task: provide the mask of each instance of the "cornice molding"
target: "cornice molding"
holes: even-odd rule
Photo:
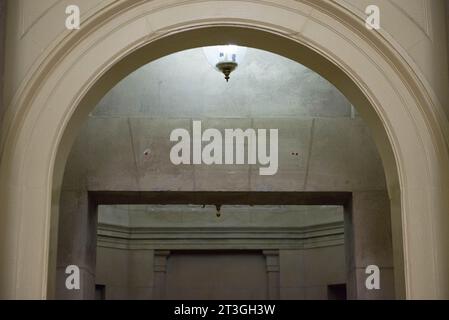
[[[173,250],[181,249],[306,249],[339,245],[344,245],[344,221],[325,224],[295,228],[291,227],[254,227],[196,228],[192,227],[142,228],[130,228],[122,226],[103,224],[98,225],[97,239],[99,247],[134,250],[153,249]]]

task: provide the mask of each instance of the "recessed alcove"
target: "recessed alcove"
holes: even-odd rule
[[[231,193],[152,192],[137,194],[129,194],[116,197],[112,194],[91,193],[93,213],[98,215],[96,261],[96,286],[102,291],[97,294],[109,299],[268,299],[333,299],[333,291],[327,291],[337,285],[346,285],[344,225],[344,207],[350,205],[351,195],[346,193],[325,194],[285,193]],[[135,205],[112,204],[112,203],[148,203]],[[311,205],[315,203],[333,203],[336,205]],[[221,212],[217,216],[217,206]]]

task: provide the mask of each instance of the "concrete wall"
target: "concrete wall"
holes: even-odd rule
[[[343,245],[332,246],[317,248],[306,250],[284,250],[280,251],[280,291],[281,299],[290,300],[325,300],[329,299],[328,290],[329,285],[347,284],[347,280],[345,272],[345,249]]]
[[[97,260],[96,283],[105,286],[105,300],[142,299],[153,299],[154,275],[154,250],[129,250],[114,248],[102,247],[97,249]]]
[[[100,225],[109,225],[127,228],[213,228],[274,228],[278,227],[283,228],[289,227],[296,228],[309,227],[322,224],[343,223],[343,209],[339,206],[318,205],[314,206],[294,205],[258,205],[254,206],[244,205],[223,205],[220,211],[221,215],[217,218],[215,205],[206,205],[203,209],[202,205],[172,205],[100,205],[98,211],[98,221]]]
[[[166,268],[165,282],[157,284],[156,280],[157,274],[154,262],[155,256],[155,250],[128,250],[100,247],[98,250],[96,283],[105,286],[105,300],[128,299],[138,300],[165,299],[268,299],[268,280],[266,262],[266,258],[261,251],[253,251],[249,253],[242,251],[231,253],[225,251],[221,253],[216,251],[204,251],[200,253],[191,253],[187,251],[180,251],[169,256]],[[346,284],[344,253],[344,245],[334,246],[314,249],[278,250],[279,262],[277,289],[278,299],[285,300],[325,300],[329,299],[328,290],[328,285]],[[231,281],[242,291],[233,290]],[[158,291],[166,290],[162,295],[158,297]],[[231,275],[225,270],[232,270]],[[221,283],[222,291],[217,283]],[[329,261],[334,261],[330,267]],[[214,285],[216,290],[210,290]]]
[[[246,62],[233,75],[229,84],[224,81],[223,76],[208,65],[200,48],[168,56],[145,66],[127,77],[105,96],[92,113],[85,127],[80,133],[67,164],[63,189],[114,190],[181,190],[308,191],[323,190],[328,191],[385,190],[385,177],[379,155],[368,128],[349,103],[332,85],[317,74],[297,63],[279,56],[255,49],[249,50]],[[169,158],[171,148],[175,143],[169,141],[171,131],[177,128],[191,129],[193,120],[201,120],[204,128],[230,129],[237,128],[269,128],[279,129],[279,172],[274,176],[259,176],[259,165],[207,166],[173,165]],[[152,151],[148,157],[144,153],[148,150]]]

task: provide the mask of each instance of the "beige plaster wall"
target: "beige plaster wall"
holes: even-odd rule
[[[5,57],[5,39],[6,31],[5,33],[6,21],[6,1],[2,0],[0,3],[0,122],[1,124],[5,110],[4,95],[3,96],[4,89],[3,91],[4,85],[4,79]]]
[[[357,14],[361,16],[368,5],[374,4],[378,5],[381,11],[381,28],[386,31],[393,41],[398,43],[409,56],[423,74],[434,90],[445,109],[447,115],[449,115],[448,86],[448,75],[447,40],[445,24],[446,20],[445,13],[445,0],[380,0],[376,1],[368,0],[338,0],[337,2],[347,6]]]

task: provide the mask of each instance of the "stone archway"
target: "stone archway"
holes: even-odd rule
[[[310,4],[296,2],[283,6],[269,3],[238,1],[219,3],[190,1],[171,6],[159,1],[145,2],[121,1],[90,17],[79,32],[64,35],[49,52],[38,70],[31,75],[14,104],[17,110],[5,140],[1,168],[1,201],[4,206],[2,220],[1,296],[12,298],[44,298],[51,296],[58,208],[58,197],[65,161],[78,127],[99,98],[119,80],[141,65],[169,53],[193,47],[229,42],[264,49],[298,61],[324,76],[343,92],[359,110],[372,130],[384,163],[391,202],[396,270],[403,270],[403,276],[396,277],[405,291],[397,294],[409,298],[441,298],[449,296],[449,277],[446,271],[449,266],[447,200],[449,165],[447,150],[447,123],[431,90],[411,67],[412,63],[397,47],[380,33],[365,29],[363,21],[336,4],[324,2]]]

